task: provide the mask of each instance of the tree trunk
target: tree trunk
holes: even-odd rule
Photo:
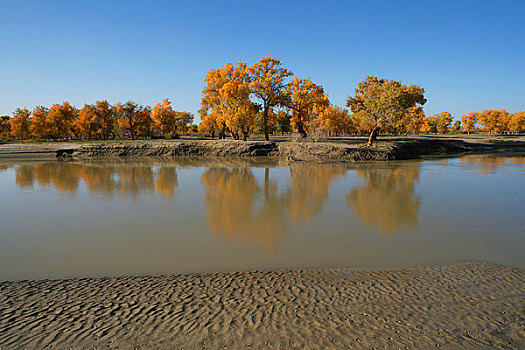
[[[265,104],[264,109],[263,116],[264,132],[265,140],[268,141],[269,141],[268,124],[268,108]]]
[[[129,129],[130,133],[130,134],[132,141],[135,139],[134,126],[135,126],[131,117],[128,116]]]
[[[302,123],[298,123],[297,129],[298,127],[298,132],[302,138],[306,138],[307,136],[307,135],[306,131],[305,131]]]
[[[219,139],[225,139],[226,131],[226,126],[222,123],[221,122],[221,127],[220,127],[218,135],[219,135]]]
[[[367,146],[372,146],[374,141],[378,140],[377,139],[377,135],[379,131],[379,126],[375,126],[372,130],[369,136],[369,138]]]

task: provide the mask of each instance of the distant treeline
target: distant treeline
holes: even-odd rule
[[[270,134],[296,132],[305,138],[308,134],[338,136],[369,134],[369,145],[373,142],[379,133],[404,134],[460,132],[525,133],[525,111],[512,114],[503,109],[472,112],[455,121],[450,113],[445,111],[426,117],[422,107],[427,101],[424,96],[424,89],[416,85],[407,86],[397,81],[370,76],[358,84],[353,96],[348,97],[346,105],[350,110],[331,104],[322,86],[312,82],[310,78],[298,78],[276,58],[263,57],[252,65],[240,62],[235,65],[228,63],[222,68],[211,69],[207,74],[199,113],[202,121],[199,126],[192,124],[194,116],[190,113],[175,111],[167,99],[153,107],[140,105],[131,101],[112,105],[105,101],[98,101],[78,109],[65,102],[48,108],[39,106],[32,111],[25,108],[15,109],[12,117],[4,116],[0,118],[0,138],[48,140],[131,138],[174,138],[181,134],[190,133],[222,138],[229,137],[246,140],[251,134],[263,134],[268,141]]]
[[[197,125],[191,125],[194,117],[190,112],[179,112],[172,109],[170,101],[166,99],[152,108],[148,106],[142,106],[134,102],[119,103],[113,106],[106,101],[98,101],[93,104],[85,104],[81,110],[71,106],[69,102],[54,105],[49,108],[38,106],[32,111],[25,108],[19,108],[14,111],[12,118],[3,117],[0,126],[0,135],[4,138],[47,140],[67,140],[73,138],[91,140],[100,139],[105,140],[113,138],[135,138],[172,137],[190,131],[197,132]]]

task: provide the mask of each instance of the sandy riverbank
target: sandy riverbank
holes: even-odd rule
[[[94,349],[112,348],[127,349],[277,349],[408,348],[455,348],[461,345],[470,348],[524,348],[525,344],[525,271],[501,266],[468,263],[445,266],[397,270],[368,270],[334,269],[266,272],[253,272],[114,278],[0,282],[0,349],[42,349],[49,346],[53,348]]]
[[[277,137],[270,142],[254,140],[248,142],[228,140],[209,140],[190,138],[175,140],[102,141],[84,142],[33,142],[0,144],[0,160],[17,159],[26,159],[87,158],[141,156],[170,156],[247,157],[264,156],[289,161],[351,162],[396,160],[401,159],[414,159],[429,155],[447,156],[468,153],[525,153],[525,136],[453,135],[426,135],[409,137],[384,137],[372,147],[367,147],[365,139],[357,137],[349,138],[332,138],[299,140],[291,137]]]

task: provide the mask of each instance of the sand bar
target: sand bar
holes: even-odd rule
[[[29,142],[0,144],[0,161],[19,159],[63,159],[75,158],[80,159],[90,158],[144,156],[171,156],[246,157],[265,156],[290,161],[352,162],[415,159],[425,156],[447,156],[468,153],[525,153],[525,136],[513,135],[426,135],[422,136],[413,136],[383,137],[372,147],[366,147],[366,137],[338,137],[303,140],[288,136],[273,137],[271,143],[255,139],[247,142],[228,140],[199,139],[188,137],[177,140],[139,140],[135,141],[123,140],[97,141],[42,142]]]
[[[0,346],[2,350],[23,348],[32,349],[54,348],[93,349],[117,348],[122,349],[307,349],[378,348],[407,349],[436,347],[449,348],[465,347],[480,349],[486,348],[517,349],[525,347],[525,270],[486,264],[465,263],[452,265],[398,270],[370,270],[336,269],[279,271],[82,279],[0,282]]]

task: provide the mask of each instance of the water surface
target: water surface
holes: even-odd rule
[[[336,267],[402,267],[466,261],[482,261],[525,268],[525,156],[486,156],[470,155],[459,158],[347,165],[329,164],[291,163],[251,159],[189,159],[151,158],[77,162],[36,162],[0,163],[0,280],[181,273],[278,268]]]

